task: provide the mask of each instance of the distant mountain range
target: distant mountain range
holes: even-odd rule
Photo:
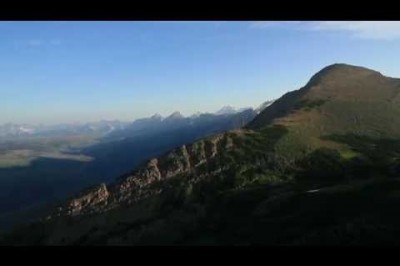
[[[81,124],[62,124],[46,126],[42,125],[15,124],[9,123],[0,125],[0,138],[7,138],[30,137],[47,137],[67,135],[93,134],[101,136],[112,132],[116,130],[120,130],[124,128],[128,123],[116,120],[112,121],[104,121],[93,122]]]
[[[8,123],[6,124],[0,125],[0,137],[4,137],[21,136],[34,134],[40,127],[38,126],[33,126],[25,124],[16,124]]]
[[[181,113],[177,111],[164,118],[161,115],[157,114],[147,118],[138,119],[122,128],[121,130],[116,130],[105,136],[104,140],[108,140],[130,138],[140,135],[146,134],[161,133],[170,130],[175,130],[181,128],[191,128],[199,132],[203,132],[205,130],[199,128],[211,127],[206,131],[210,134],[230,128],[236,128],[242,126],[244,122],[242,121],[247,121],[256,115],[256,111],[251,108],[234,109],[233,107],[227,106],[214,113],[201,113],[199,112],[189,117],[184,117]]]
[[[201,116],[218,115],[225,115],[239,113],[245,110],[249,110],[253,108],[244,108],[236,109],[230,106],[225,106],[213,114],[199,112],[187,118],[177,111],[164,118],[160,114],[156,114],[148,118],[144,118],[138,119],[133,122],[126,122],[118,120],[103,120],[94,122],[70,124],[42,125],[20,124],[8,123],[0,125],[0,140],[27,137],[49,137],[71,135],[79,135],[86,134],[101,137],[117,132],[115,135],[120,135],[122,130],[135,128],[135,130],[139,130],[142,128],[149,128],[156,125],[158,123],[165,125],[172,123],[181,122],[185,121],[190,123],[190,119],[196,119]],[[268,106],[267,102],[256,109],[256,112]]]

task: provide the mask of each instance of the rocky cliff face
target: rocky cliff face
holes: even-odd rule
[[[189,145],[184,145],[158,158],[153,158],[133,172],[124,176],[120,177],[118,181],[110,185],[102,184],[87,191],[73,198],[57,208],[56,210],[48,219],[61,216],[74,216],[86,214],[103,212],[114,208],[123,204],[131,204],[143,199],[162,192],[162,182],[166,180],[190,173],[194,173],[200,167],[210,161],[219,153],[223,150],[229,150],[234,148],[233,137],[242,135],[242,130],[236,130],[207,138],[193,143]]]

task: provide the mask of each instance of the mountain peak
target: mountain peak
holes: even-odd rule
[[[383,76],[380,72],[363,67],[345,64],[340,64],[336,63],[328,66],[322,69],[311,77],[310,81],[301,89],[289,92],[284,95],[272,104],[263,110],[248,126],[250,128],[260,128],[270,124],[277,119],[285,118],[287,122],[295,117],[299,121],[309,115],[308,111],[315,109],[321,109],[326,102],[331,105],[342,106],[338,110],[349,108],[349,112],[353,112],[352,108],[356,108],[353,102],[359,102],[363,101],[370,104],[370,106],[378,105],[379,100],[388,102],[392,101],[393,95],[397,95],[400,84],[400,79],[395,79]],[[376,109],[375,113],[380,113],[379,109]],[[359,112],[364,113],[365,111],[359,109]],[[330,108],[329,113],[334,113]],[[338,116],[342,115],[341,112]]]
[[[321,83],[339,80],[343,78],[350,79],[354,79],[363,78],[366,76],[370,75],[383,76],[380,72],[363,67],[342,63],[334,63],[323,68],[311,77],[310,81],[307,84],[307,86],[313,86],[318,85]]]
[[[198,111],[198,112],[195,113],[190,116],[190,118],[196,118],[202,115],[202,113]]]
[[[170,115],[166,118],[168,119],[177,119],[184,118],[184,116],[178,111],[173,112],[171,115]]]
[[[374,70],[370,69],[369,69],[365,67],[359,66],[343,63],[335,63],[330,65],[329,65],[321,69],[317,74],[321,72],[329,73],[331,71],[340,71],[349,70],[361,72],[367,72],[380,73]]]
[[[162,117],[159,113],[155,113],[154,115],[149,118],[154,119],[155,119],[159,120],[163,118]]]
[[[231,114],[236,113],[236,109],[234,107],[227,105],[229,106],[225,106],[223,107],[214,114],[220,115],[227,114]]]

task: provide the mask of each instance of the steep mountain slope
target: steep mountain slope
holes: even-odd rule
[[[312,77],[308,83],[301,89],[287,93],[258,115],[246,128],[256,130],[266,125],[273,124],[285,126],[290,132],[276,146],[285,153],[288,148],[295,152],[301,150],[312,150],[321,146],[340,148],[337,144],[329,141],[331,135],[351,134],[364,135],[377,138],[396,138],[400,136],[400,107],[399,103],[400,97],[400,79],[388,78],[378,72],[361,67],[352,66],[344,64],[334,64],[323,69]]]
[[[42,222],[18,229],[12,234],[4,237],[4,243],[19,244],[77,244],[81,245],[158,244],[278,244],[339,243],[343,244],[360,243],[399,243],[398,219],[395,214],[399,203],[400,151],[400,108],[399,104],[400,80],[386,77],[375,71],[359,67],[336,63],[321,70],[301,89],[286,94],[268,107],[244,128],[212,136],[178,148],[157,158],[150,160],[132,172],[122,176],[114,184],[97,186],[74,197],[62,204]]]
[[[399,114],[400,86],[400,79],[388,78],[377,72],[364,68],[341,64],[335,64],[325,68],[313,76],[306,86],[296,91],[287,93],[251,122],[248,127],[254,129],[260,128],[272,122],[287,126],[304,126],[315,127],[317,123],[321,128],[315,128],[315,135],[321,135],[328,133],[348,131],[356,133],[394,136],[398,134],[399,122],[394,115]]]
[[[270,100],[263,102],[260,106],[259,104],[259,108],[258,106],[255,110],[257,114],[261,113],[264,109],[271,105],[274,101],[275,100]]]

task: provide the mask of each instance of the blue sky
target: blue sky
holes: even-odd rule
[[[132,120],[157,113],[167,115],[179,109],[185,116],[197,112],[213,112],[225,105],[240,107],[256,107],[264,101],[278,97],[286,92],[303,86],[315,72],[332,63],[346,63],[365,66],[379,71],[386,75],[400,77],[400,22],[252,22],[0,22],[0,123],[38,123],[51,124],[65,122],[80,122],[110,119]]]

